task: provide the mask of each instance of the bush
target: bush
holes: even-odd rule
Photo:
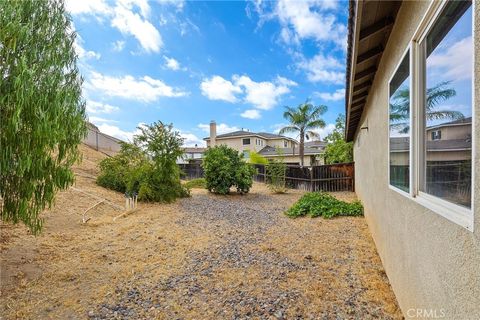
[[[135,136],[134,144],[123,144],[120,153],[113,157],[102,160],[100,164],[100,174],[97,179],[98,185],[120,192],[137,193],[139,201],[171,202],[180,197],[189,196],[189,191],[180,183],[180,170],[175,160],[183,154],[182,146],[183,141],[178,132],[173,131],[173,125],[165,125],[161,122],[156,122],[151,125],[140,127],[141,134]]]
[[[253,176],[255,173],[255,169],[243,161],[243,156],[235,150],[224,145],[209,148],[205,153],[202,164],[204,171],[207,189],[211,192],[222,194],[228,194],[231,187],[234,185],[239,193],[247,193],[251,187],[253,182]]]
[[[313,192],[306,194],[289,209],[285,214],[290,217],[308,216],[313,217],[321,216],[325,218],[332,218],[336,216],[359,216],[363,215],[363,205],[358,201],[356,201],[349,203],[339,200],[329,194],[321,192]]]
[[[184,187],[188,189],[197,188],[205,189],[206,187],[206,180],[203,178],[199,178],[197,179],[193,179],[188,181],[184,183]]]
[[[249,157],[249,162],[252,164],[257,164],[268,165],[269,163],[268,159],[267,159],[261,155],[254,151],[251,151]]]
[[[99,163],[100,173],[96,180],[97,184],[103,187],[120,192],[124,192],[135,189],[136,180],[134,179],[137,174],[138,176],[138,168],[147,163],[147,159],[143,151],[137,146],[127,143],[122,143],[120,152],[113,157],[104,159]],[[130,185],[130,189],[126,187]]]
[[[286,193],[286,165],[283,161],[283,157],[278,160],[272,160],[266,167],[266,171],[268,179],[267,180],[267,185],[270,190],[275,193]]]

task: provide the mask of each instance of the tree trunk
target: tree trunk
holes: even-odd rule
[[[300,162],[302,168],[304,165],[304,140],[305,136],[304,132],[300,132],[300,141],[299,148]]]

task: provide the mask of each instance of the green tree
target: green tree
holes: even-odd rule
[[[330,134],[326,136],[325,141],[328,143],[325,149],[325,160],[326,164],[341,163],[353,162],[353,146],[352,142],[345,142],[345,117],[342,113],[336,118],[335,128]]]
[[[21,1],[2,1],[0,5],[0,116],[1,121],[0,140],[0,190],[1,220],[13,223],[23,222],[28,226],[32,233],[36,234],[41,230],[42,220],[39,216],[40,212],[51,206],[58,190],[68,188],[74,181],[74,175],[70,167],[79,159],[78,145],[86,133],[85,108],[81,95],[82,80],[77,67],[77,57],[73,46],[76,35],[72,30],[72,25],[61,1],[53,0],[23,0]]]
[[[325,122],[321,117],[327,110],[327,106],[323,105],[315,106],[307,100],[305,103],[300,104],[297,108],[287,107],[283,115],[285,119],[289,121],[290,124],[282,128],[279,133],[281,134],[290,133],[298,133],[299,139],[299,153],[302,167],[304,163],[304,145],[305,139],[316,138],[320,136],[313,130],[325,127]]]
[[[456,89],[448,87],[451,81],[445,81],[427,89],[426,96],[426,121],[439,120],[456,120],[463,119],[464,115],[460,111],[444,110],[437,110],[438,104],[451,98],[456,96]],[[398,89],[393,96],[390,105],[390,127],[393,128],[398,129],[400,133],[408,133],[410,128],[409,124],[410,112],[410,91],[408,87]]]
[[[206,186],[209,191],[220,194],[228,194],[231,187],[235,186],[238,192],[242,194],[249,192],[253,182],[253,176],[255,173],[255,169],[243,160],[243,155],[234,149],[225,145],[221,145],[210,148],[205,152],[202,165],[206,182]]]
[[[151,168],[145,166],[137,169],[136,180],[139,180],[138,187],[138,196],[140,200],[160,202],[171,202],[180,197],[184,197],[188,195],[188,191],[181,185],[180,176],[180,169],[176,161],[185,154],[182,146],[184,141],[179,132],[174,130],[172,124],[167,125],[159,121],[150,125],[140,126],[138,129],[142,132],[134,137],[134,144],[142,147],[153,162]]]

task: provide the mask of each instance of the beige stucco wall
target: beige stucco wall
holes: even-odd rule
[[[83,141],[87,145],[101,151],[105,152],[109,154],[114,154],[120,151],[121,147],[119,140],[109,136],[89,127],[87,134]]]
[[[252,150],[257,152],[264,148],[267,144],[268,144],[266,140],[255,136],[246,136],[244,137],[237,137],[226,139],[217,139],[216,142],[217,145],[227,145],[227,146],[237,150],[240,152],[247,151],[252,151]],[[250,138],[250,145],[243,145],[243,139],[245,139],[246,138]],[[256,139],[264,141],[263,142],[263,146],[261,145],[257,145],[256,143]],[[207,146],[209,147],[210,145],[209,141],[207,139]]]
[[[441,139],[444,140],[465,139],[465,138],[470,136],[471,134],[471,125],[469,124],[467,125],[462,125],[443,127],[437,129],[433,129],[427,130],[426,135],[428,140],[431,141],[431,132],[433,131],[440,130],[441,132]]]
[[[402,6],[377,72],[359,127],[368,126],[368,130],[358,130],[355,137],[354,152],[356,167],[356,192],[364,205],[366,218],[391,284],[404,315],[409,319],[412,314],[411,309],[435,310],[440,317],[445,312],[443,319],[480,319],[480,112],[480,0],[476,0],[475,17],[475,70],[476,78],[475,87],[474,144],[475,191],[474,198],[474,232],[469,231],[393,190],[388,188],[388,81],[402,56],[415,30],[429,5],[427,1],[405,1]]]

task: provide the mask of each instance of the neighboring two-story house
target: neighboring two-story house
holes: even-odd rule
[[[254,151],[268,159],[274,159],[280,156],[284,158],[285,163],[295,165],[300,164],[299,147],[299,143],[294,139],[281,135],[262,132],[256,133],[245,130],[241,130],[219,135],[216,134],[216,124],[213,120],[210,124],[210,137],[203,139],[207,142],[207,147],[218,145],[226,145],[244,154],[245,158],[249,159],[249,152]],[[315,148],[309,148],[305,145],[304,156],[304,166],[323,164],[323,151]]]

